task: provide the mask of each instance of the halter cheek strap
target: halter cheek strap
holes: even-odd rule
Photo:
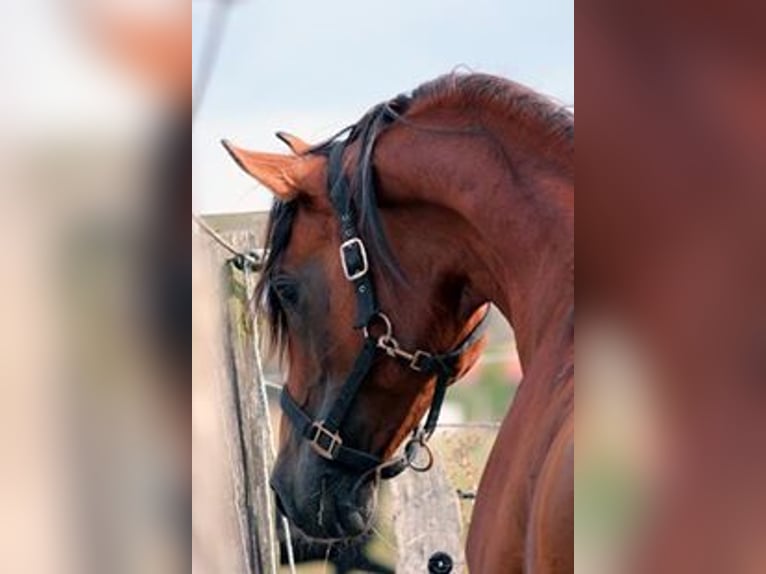
[[[354,287],[357,304],[355,328],[361,329],[364,336],[364,344],[328,414],[321,421],[310,417],[290,395],[286,387],[282,391],[280,402],[284,413],[294,426],[299,435],[308,440],[316,453],[320,456],[361,472],[379,468],[382,478],[393,478],[409,466],[418,470],[427,470],[430,464],[417,468],[413,463],[419,447],[423,447],[435,430],[448,385],[458,374],[457,368],[461,357],[483,334],[486,328],[488,312],[464,339],[453,349],[441,355],[418,350],[410,352],[402,348],[394,335],[391,321],[380,311],[370,272],[370,264],[365,245],[356,228],[356,215],[342,168],[342,157],[346,142],[337,142],[330,147],[328,166],[328,185],[332,202],[340,221],[342,242],[339,255],[344,274]],[[425,375],[436,376],[435,388],[425,425],[414,431],[412,438],[406,443],[403,454],[391,461],[385,462],[377,456],[345,445],[339,430],[363,382],[368,376],[375,358],[381,351],[412,370]],[[373,323],[382,323],[386,331],[376,338],[371,333]]]
[[[331,147],[328,159],[328,186],[330,199],[338,216],[341,232],[340,261],[345,276],[354,286],[357,303],[357,312],[354,328],[359,329],[367,326],[379,310],[374,287],[369,270],[369,260],[365,245],[358,232],[356,225],[357,215],[349,192],[347,179],[342,172],[342,160],[345,142],[337,142]]]

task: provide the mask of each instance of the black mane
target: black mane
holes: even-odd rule
[[[277,295],[274,289],[274,271],[289,243],[292,224],[296,210],[295,202],[286,202],[275,200],[271,209],[267,226],[265,247],[266,255],[260,277],[255,290],[255,304],[264,308],[269,326],[271,347],[281,358],[286,348],[286,315]]]
[[[349,133],[343,144],[347,146],[360,141],[360,153],[355,165],[351,167],[350,187],[359,219],[358,223],[361,234],[364,238],[373,260],[391,272],[396,277],[403,278],[401,271],[394,258],[387,241],[377,205],[372,157],[375,144],[380,134],[401,115],[405,113],[410,102],[410,97],[400,96],[392,100],[376,105],[357,122],[325,141],[311,148],[307,153],[326,155],[343,134]],[[270,329],[272,348],[282,355],[286,347],[286,314],[274,290],[274,272],[287,247],[297,206],[295,202],[283,202],[276,199],[271,210],[267,227],[265,247],[267,254],[261,276],[256,289],[256,302],[265,306]]]

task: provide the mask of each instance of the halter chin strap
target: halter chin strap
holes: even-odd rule
[[[424,466],[415,466],[414,461],[421,447],[427,448],[426,443],[435,430],[448,385],[456,378],[459,359],[483,334],[486,328],[488,313],[456,347],[441,355],[419,350],[412,352],[404,350],[394,336],[391,321],[379,309],[370,272],[369,261],[365,245],[356,228],[356,215],[342,167],[342,157],[346,142],[337,142],[330,147],[328,166],[328,186],[331,200],[340,220],[342,242],[339,253],[344,274],[354,287],[357,303],[355,329],[361,329],[364,336],[364,344],[329,413],[320,420],[315,420],[303,411],[284,387],[280,401],[283,411],[300,435],[309,441],[317,455],[361,472],[379,469],[382,478],[393,478],[409,466],[417,470],[427,470],[433,461],[429,450],[429,462]],[[434,393],[426,420],[422,428],[417,428],[405,446],[403,453],[393,460],[385,461],[375,455],[346,446],[340,434],[340,428],[363,382],[367,377],[377,354],[381,351],[417,373],[436,377]],[[377,337],[371,334],[373,324],[381,324],[386,331]]]

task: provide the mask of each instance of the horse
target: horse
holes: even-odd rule
[[[475,363],[483,345],[482,325],[490,302],[498,308],[514,329],[523,376],[515,400],[503,421],[479,485],[465,552],[470,570],[484,574],[516,572],[569,572],[573,571],[574,269],[574,121],[572,112],[519,83],[491,75],[451,73],[371,108],[357,123],[324,142],[312,146],[291,134],[276,134],[292,149],[290,154],[255,152],[222,142],[237,164],[275,195],[267,233],[268,256],[257,292],[268,314],[274,350],[288,359],[279,452],[271,481],[279,507],[305,536],[326,542],[352,539],[366,532],[374,512],[378,484],[423,460],[446,389]]]

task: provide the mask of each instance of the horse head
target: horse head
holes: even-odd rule
[[[281,424],[279,452],[271,482],[282,511],[310,538],[326,540],[346,539],[363,534],[370,528],[378,480],[398,473],[412,461],[413,453],[433,430],[446,386],[466,372],[477,360],[484,340],[479,328],[487,314],[487,301],[471,290],[462,273],[468,257],[457,228],[446,218],[425,206],[375,196],[348,173],[350,167],[364,161],[364,139],[352,133],[348,139],[311,147],[288,133],[278,135],[295,153],[286,155],[251,152],[223,143],[238,165],[273,192],[276,199],[269,221],[268,254],[257,295],[268,311],[273,342],[287,360],[287,379],[281,400],[286,416]],[[407,445],[406,454],[395,454],[403,443]],[[424,428],[418,425],[431,408]]]

